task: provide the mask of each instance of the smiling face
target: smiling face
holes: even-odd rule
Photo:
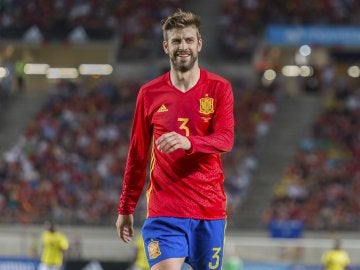
[[[166,31],[166,39],[163,41],[163,45],[165,53],[168,54],[170,59],[172,68],[178,71],[182,72],[186,72],[192,69],[196,63],[197,66],[199,53],[202,47],[202,41],[198,29],[194,26],[188,26],[183,28],[176,28]]]

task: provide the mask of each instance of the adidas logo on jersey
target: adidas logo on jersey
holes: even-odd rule
[[[166,112],[169,110],[167,108],[163,103],[157,111],[158,112]]]

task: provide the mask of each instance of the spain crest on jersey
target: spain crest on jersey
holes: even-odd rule
[[[203,114],[209,114],[214,113],[214,99],[207,96],[203,98],[200,98],[200,108],[199,112]]]
[[[147,247],[150,260],[151,259],[156,259],[157,257],[161,255],[161,251],[159,246],[159,242],[157,241],[151,241],[148,245]]]

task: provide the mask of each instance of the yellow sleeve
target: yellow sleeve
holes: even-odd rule
[[[344,259],[344,263],[345,261],[346,265],[349,265],[351,262],[349,257],[347,253],[347,252],[344,251],[343,253]]]
[[[329,253],[329,252],[324,252],[321,258],[321,259],[322,264],[326,264],[325,265],[328,263]]]
[[[60,234],[60,243],[62,250],[67,250],[69,247],[69,243],[67,238],[64,234]]]

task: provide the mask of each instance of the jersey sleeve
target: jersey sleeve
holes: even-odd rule
[[[69,243],[67,238],[64,234],[60,234],[60,242],[59,240],[60,244],[61,250],[65,251],[66,250],[69,248]]]
[[[213,131],[211,134],[204,136],[189,136],[188,138],[192,144],[191,149],[186,152],[189,154],[198,152],[205,153],[218,153],[229,152],[232,148],[234,141],[234,125],[235,123],[233,109],[233,94],[230,82],[218,94],[218,101],[216,106],[216,110],[213,122]]]
[[[131,136],[124,177],[122,191],[120,195],[118,211],[119,214],[132,214],[134,211],[137,203],[142,192],[146,176],[146,170],[148,159],[152,133],[151,130],[151,125],[148,117],[146,113],[146,103],[144,93],[140,90],[137,99],[132,127]]]
[[[329,262],[328,261],[329,254],[327,251],[323,253],[321,257],[321,263],[325,265]]]

